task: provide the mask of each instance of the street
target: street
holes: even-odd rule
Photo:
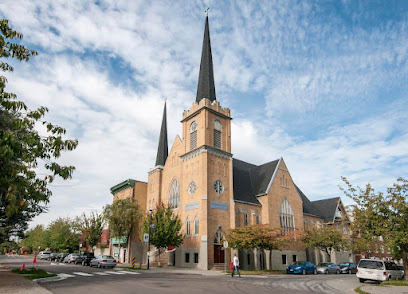
[[[99,269],[80,265],[66,264],[41,260],[37,265],[48,272],[58,274],[58,278],[52,278],[47,281],[40,281],[38,284],[53,293],[59,294],[76,293],[184,293],[240,293],[323,293],[339,294],[344,293],[354,293],[353,289],[360,285],[355,275],[272,275],[266,276],[244,275],[240,278],[237,276],[233,278],[229,275],[214,271],[203,271],[175,268],[169,268],[135,271],[118,268],[112,269]],[[19,268],[24,261],[27,267],[31,267],[32,257],[14,257],[0,256],[0,262],[10,268]]]

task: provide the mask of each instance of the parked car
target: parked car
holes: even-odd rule
[[[90,261],[90,267],[95,266],[96,266],[99,268],[106,267],[110,267],[112,268],[116,266],[116,261],[112,256],[106,255],[100,255]]]
[[[85,260],[89,260],[90,261],[91,259],[95,258],[94,255],[94,253],[90,252],[86,252],[83,254],[79,255],[75,261],[75,264],[82,263],[82,265],[85,265],[84,262]],[[89,265],[89,261],[88,263],[87,265]]]
[[[362,284],[367,280],[377,281],[377,282],[381,283],[382,281],[386,281],[396,279],[403,279],[403,273],[397,266],[394,262],[386,261],[375,259],[362,259],[359,263],[357,269],[357,276]]]
[[[341,270],[340,267],[333,263],[329,262],[325,263],[319,263],[317,266],[317,271],[318,273],[327,274],[334,273],[336,274],[340,274]]]
[[[64,258],[68,256],[70,254],[66,253],[59,253],[57,259],[56,257],[56,261],[61,262],[63,262]]]
[[[41,259],[40,260],[44,259],[48,259],[51,253],[52,252],[45,251],[41,251],[37,256],[37,258]]]
[[[341,270],[341,273],[351,274],[355,274],[357,271],[357,265],[354,263],[340,263],[339,266]]]
[[[316,266],[312,263],[307,261],[297,261],[293,263],[293,264],[286,268],[287,275],[288,274],[292,273],[305,274],[310,273],[317,274],[317,270]]]
[[[402,265],[397,264],[397,267],[401,270],[403,274],[402,279],[406,278],[405,277],[404,266]]]
[[[64,258],[63,262],[66,263],[70,263],[75,262],[75,261],[79,255],[77,253],[74,253],[70,254]]]
[[[57,258],[59,254],[57,253],[51,253],[49,257],[48,256],[48,260],[52,261],[56,259]]]

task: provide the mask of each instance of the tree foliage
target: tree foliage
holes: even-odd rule
[[[322,228],[314,228],[310,230],[305,231],[301,239],[307,248],[317,248],[327,253],[330,258],[333,250],[338,251],[342,251],[346,250],[350,248],[350,240],[344,237],[343,233],[336,228],[335,226],[331,225],[326,225]]]
[[[360,187],[354,188],[347,179],[343,177],[343,181],[347,187],[340,187],[348,197],[354,200],[356,204],[353,213],[354,218],[353,227],[355,234],[354,238],[355,242],[359,244],[359,249],[364,252],[372,252],[390,249],[396,259],[402,258],[404,263],[405,277],[408,280],[408,184],[408,180],[401,178],[397,179],[393,186],[388,188],[386,194],[382,192],[376,192],[370,184],[367,184],[364,189]]]
[[[159,261],[160,259],[160,255],[164,250],[170,246],[179,247],[183,242],[183,235],[181,231],[181,222],[180,218],[177,214],[173,213],[173,208],[169,205],[165,205],[160,202],[150,216],[148,215],[144,220],[142,233],[149,233],[149,223],[151,222],[156,229],[156,232],[150,232],[150,244],[155,246],[159,252]]]
[[[116,200],[110,205],[106,205],[104,208],[104,216],[108,224],[109,233],[112,238],[118,238],[120,243],[121,237],[129,237],[129,236],[134,228],[137,228],[140,223],[142,218],[142,214],[139,206],[137,201],[128,198],[126,199],[120,199]],[[119,248],[121,245],[119,242]]]
[[[266,250],[280,250],[287,245],[293,242],[298,234],[298,232],[293,232],[290,234],[282,235],[281,228],[271,228],[268,223],[248,226],[240,227],[230,230],[227,236],[227,240],[231,248],[247,250],[251,249]],[[270,253],[270,264],[272,269],[272,258]]]
[[[92,248],[97,245],[100,237],[101,237],[105,219],[104,218],[103,214],[99,214],[92,211],[88,217],[84,212],[80,217],[76,217],[75,224],[76,228],[80,231],[83,238],[90,247]]]
[[[48,202],[52,192],[46,187],[54,180],[55,176],[65,179],[71,178],[74,166],[62,166],[55,161],[60,157],[62,152],[76,149],[78,141],[74,140],[64,140],[65,129],[43,120],[48,109],[42,106],[34,110],[30,110],[24,102],[17,100],[17,95],[5,91],[7,80],[6,76],[0,75],[0,225],[0,241],[8,239],[11,234],[20,234],[26,229],[28,221],[45,210],[45,206]],[[22,61],[27,61],[33,56],[37,55],[36,50],[30,50],[19,43],[24,36],[10,27],[7,20],[3,19],[0,23],[0,58],[5,59],[13,58]],[[13,72],[13,68],[9,63],[0,60],[0,69],[4,72]],[[40,135],[37,130],[39,124],[45,125],[47,136]],[[45,168],[45,174],[37,173],[40,167]]]

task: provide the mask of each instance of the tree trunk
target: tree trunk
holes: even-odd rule
[[[408,253],[407,251],[403,251],[403,260],[404,272],[404,276],[405,280],[408,280]]]
[[[272,250],[270,250],[270,254],[269,258],[270,264],[270,270],[272,270]]]

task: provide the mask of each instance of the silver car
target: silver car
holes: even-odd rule
[[[106,255],[100,255],[90,261],[90,267],[95,266],[99,267],[97,268],[102,268],[102,267],[106,268],[108,267],[112,268],[116,266],[116,261],[112,256]]]
[[[41,251],[37,256],[40,260],[43,259],[48,259],[50,257],[51,253],[52,252],[45,251]]]
[[[76,259],[80,256],[79,255],[75,253],[71,253],[73,254],[70,254],[64,258],[63,262],[66,263],[75,263]]]
[[[317,266],[317,271],[318,273],[327,274],[331,273],[340,274],[341,270],[340,267],[333,263],[328,262],[326,263],[319,263]]]

